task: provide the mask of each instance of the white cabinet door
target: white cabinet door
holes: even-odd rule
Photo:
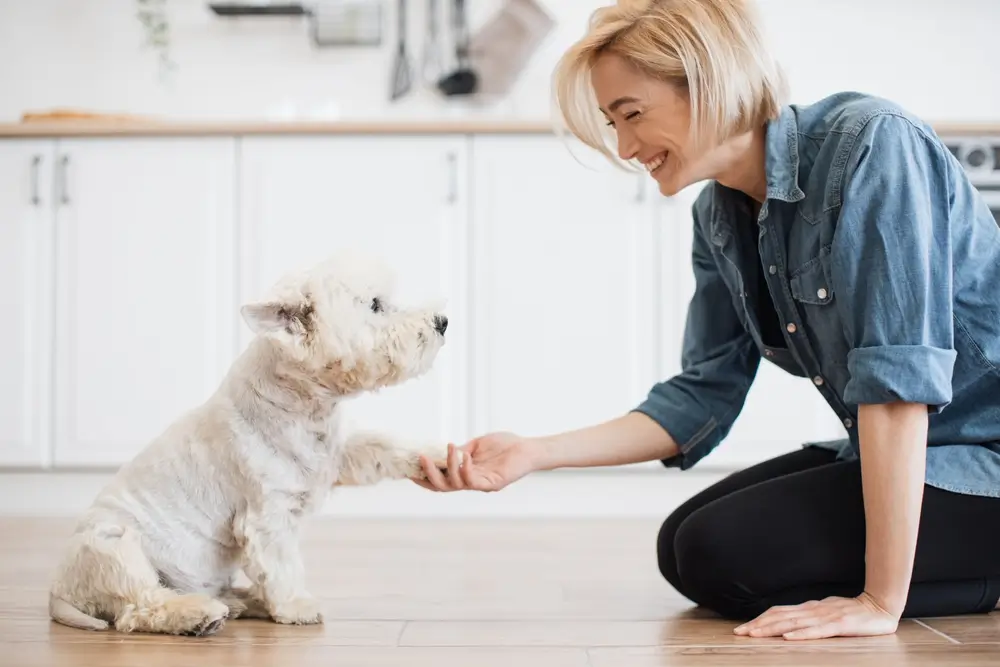
[[[43,466],[49,463],[50,386],[52,286],[52,236],[53,220],[52,195],[53,141],[0,141],[0,308],[5,322],[0,329],[0,465],[27,466]]]
[[[242,300],[258,298],[282,273],[315,263],[342,249],[355,249],[382,257],[396,273],[399,298],[413,302],[428,298],[444,298],[449,321],[446,343],[428,374],[354,400],[350,407],[359,426],[383,429],[411,438],[462,439],[466,426],[465,344],[470,330],[466,304],[467,206],[467,146],[465,138],[448,136],[387,136],[249,137],[242,146]],[[249,341],[250,331],[242,325],[241,347]]]
[[[60,140],[57,158],[57,253],[55,460],[60,466],[117,465],[128,459],[182,413],[200,403],[214,391],[230,361],[235,344],[234,227],[234,139],[224,138],[130,138]]]
[[[702,460],[698,467],[742,468],[800,448],[805,441],[844,438],[845,430],[810,380],[789,374],[766,359],[762,359],[756,379],[750,390],[744,407],[728,436],[718,448]],[[666,379],[679,372],[686,310],[695,288],[691,257],[693,222],[690,208],[705,184],[698,184],[661,203],[660,209],[662,280],[661,325],[666,333],[662,338],[664,348],[661,353],[661,376]]]
[[[552,136],[485,136],[474,139],[473,285],[476,431],[511,430],[527,435],[545,434],[588,425],[622,414],[642,400],[656,376],[655,345],[657,330],[652,197],[656,192],[647,175],[623,171],[580,144]]]

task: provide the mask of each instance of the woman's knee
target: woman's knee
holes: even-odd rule
[[[757,615],[761,601],[753,591],[753,573],[747,570],[751,566],[748,552],[753,546],[741,537],[742,531],[722,520],[714,511],[699,510],[686,518],[676,529],[673,539],[673,559],[678,585],[687,597],[696,603],[729,618],[745,618]]]
[[[657,536],[656,551],[658,568],[662,576],[676,589],[682,593],[677,567],[677,563],[674,543],[677,530],[688,514],[682,514],[679,510],[668,516],[661,526]]]

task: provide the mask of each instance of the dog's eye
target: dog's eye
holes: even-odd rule
[[[371,305],[371,309],[373,313],[377,313],[382,312],[383,308],[381,300],[377,297],[372,300]]]

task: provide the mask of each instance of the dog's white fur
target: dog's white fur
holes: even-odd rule
[[[384,479],[423,478],[418,455],[425,452],[442,467],[447,448],[437,444],[421,450],[375,432],[344,433],[343,400],[413,378],[428,371],[442,346],[447,320],[434,309],[401,309],[393,306],[392,273],[371,258],[341,254],[310,270],[279,280],[265,300],[243,306],[240,313],[256,335],[208,401],[181,417],[120,470],[80,520],[50,590],[50,616],[58,622],[83,629],[102,630],[113,624],[117,630],[200,635],[216,633],[228,618],[252,616],[296,625],[322,622],[320,606],[306,590],[298,542],[300,521],[321,506],[332,486],[374,484]],[[235,588],[234,579],[243,571],[252,584],[248,589]]]

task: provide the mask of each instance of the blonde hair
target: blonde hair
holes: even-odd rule
[[[606,123],[598,109],[590,83],[590,71],[597,57],[605,53],[615,53],[649,76],[670,83],[687,92],[690,101],[692,141],[715,144],[759,126],[778,115],[788,91],[783,72],[767,51],[756,16],[749,6],[749,0],[619,0],[615,5],[601,8],[592,13],[586,35],[570,47],[560,60],[554,74],[555,102],[566,128],[583,143],[615,159],[604,135]]]

